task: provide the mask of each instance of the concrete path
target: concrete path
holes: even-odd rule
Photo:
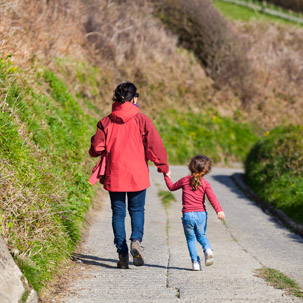
[[[178,201],[165,211],[157,195],[159,188],[166,189],[163,178],[152,166],[151,171],[152,185],[147,194],[145,232],[143,244],[146,263],[144,267],[136,267],[131,264],[129,270],[116,269],[117,256],[113,242],[113,235],[111,227],[111,211],[108,197],[103,203],[103,208],[95,214],[95,218],[83,245],[78,257],[82,262],[78,264],[79,276],[63,294],[62,303],[111,302],[303,302],[300,299],[288,296],[282,291],[267,285],[265,281],[254,276],[254,270],[266,266],[276,268],[290,276],[303,286],[303,251],[302,238],[296,236],[279,226],[275,221],[242,195],[228,176],[239,170],[227,169],[215,169],[207,178],[210,182],[225,212],[227,225],[216,219],[215,211],[208,205],[209,220],[207,234],[215,253],[215,265],[205,268],[200,272],[193,272],[181,223],[181,191],[174,192]],[[172,167],[172,180],[176,181],[187,174],[186,167]],[[128,237],[130,234],[130,223],[127,219]],[[202,249],[198,248],[202,257]]]

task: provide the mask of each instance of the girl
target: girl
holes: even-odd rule
[[[210,267],[214,262],[214,253],[206,236],[207,220],[207,213],[205,207],[205,194],[215,210],[219,219],[224,221],[225,215],[209,183],[202,177],[211,171],[211,161],[207,156],[199,154],[193,157],[188,165],[191,175],[184,177],[175,183],[170,180],[170,171],[166,174],[164,174],[166,184],[170,191],[174,191],[182,188],[183,192],[182,194],[183,214],[182,220],[184,231],[186,238],[189,252],[192,262],[192,266],[193,270],[201,270],[200,258],[197,253],[196,240],[200,243],[203,249],[205,257],[205,265]]]

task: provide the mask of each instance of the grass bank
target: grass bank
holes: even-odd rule
[[[69,256],[81,236],[80,231],[84,215],[89,206],[93,192],[86,181],[92,164],[88,159],[87,151],[90,135],[94,132],[95,120],[85,114],[78,102],[68,90],[66,85],[51,71],[42,68],[37,71],[33,71],[31,76],[14,67],[9,57],[0,60],[1,109],[0,114],[0,195],[2,199],[0,207],[0,226],[1,232],[23,273],[35,290],[40,291],[51,278],[52,274],[58,270],[58,265]]]
[[[263,137],[256,143],[248,155],[245,162],[245,170],[248,184],[256,193],[259,197],[284,212],[297,223],[303,223],[303,155],[303,141],[302,137],[303,129],[303,125],[290,125],[288,126],[281,126],[265,133]]]
[[[199,113],[188,112],[183,114],[175,110],[169,110],[155,116],[154,120],[157,128],[166,147],[168,154],[169,163],[174,164],[186,164],[193,155],[200,153],[207,155],[213,162],[227,165],[232,162],[243,161],[250,148],[257,140],[256,132],[250,124],[246,123],[238,123],[231,119],[221,116],[215,111],[211,110]]]

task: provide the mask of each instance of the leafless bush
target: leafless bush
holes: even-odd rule
[[[165,33],[160,23],[152,17],[152,8],[147,1],[126,1],[110,2],[103,0],[99,0],[87,7],[86,18],[84,25],[86,36],[89,42],[93,44],[100,56],[111,59],[118,65],[130,65],[131,61],[137,67],[149,60],[154,58],[155,54],[162,53],[162,56],[168,55],[174,51],[175,40]]]
[[[76,61],[88,62],[100,68],[102,81],[107,84],[100,88],[102,95],[92,101],[96,106],[103,108],[110,102],[113,88],[121,81],[132,81],[136,83],[144,99],[141,106],[147,113],[155,108],[171,106],[191,108],[206,102],[208,98],[208,91],[213,97],[220,92],[210,87],[212,80],[208,78],[203,70],[192,54],[177,47],[177,37],[166,30],[164,25],[153,14],[153,8],[149,0],[132,0],[118,1],[96,0],[87,1],[81,0],[55,0],[51,1],[19,0],[0,1],[0,42],[2,55],[13,54],[12,60],[19,65],[28,70],[34,61],[44,65],[52,64],[52,68],[57,68],[52,59],[56,57],[62,58],[68,56],[74,60],[64,61],[66,70],[71,80],[67,84],[72,87],[73,83],[77,83],[75,68]],[[192,102],[184,102],[185,97]],[[73,87],[73,91],[77,92],[77,87]]]
[[[100,65],[106,63],[108,67],[114,67],[117,81],[113,86],[118,82],[127,80],[135,82],[144,98],[141,105],[145,111],[153,111],[154,107],[158,109],[170,106],[180,106],[189,108],[194,104],[204,102],[202,94],[211,81],[206,76],[198,61],[193,64],[195,60],[191,54],[178,48],[177,43],[177,37],[170,32],[166,31],[165,27],[159,19],[153,16],[153,8],[150,2],[146,0],[130,0],[110,2],[99,0],[91,4],[86,14],[87,18],[84,24],[88,45],[94,47],[95,53],[92,59]],[[185,103],[181,97],[186,94],[191,103]]]
[[[241,98],[246,106],[252,98],[252,79],[251,70],[245,55],[246,47],[244,43],[239,39],[229,23],[213,6],[209,0],[191,0],[187,1],[179,0],[167,0],[158,2],[159,14],[169,27],[172,30],[178,35],[181,45],[193,50],[200,60],[206,71],[220,86],[230,86]]]

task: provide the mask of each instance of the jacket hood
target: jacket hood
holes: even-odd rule
[[[123,103],[115,102],[114,102],[112,106],[112,112],[109,116],[111,120],[119,123],[125,123],[127,122],[140,112],[138,107],[135,106],[130,102],[127,101]]]

